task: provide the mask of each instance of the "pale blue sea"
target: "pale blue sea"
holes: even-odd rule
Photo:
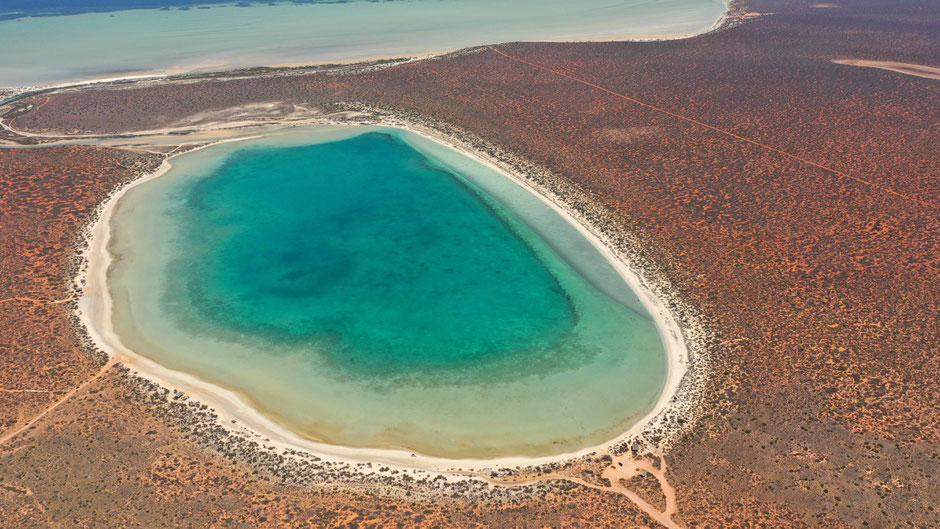
[[[468,46],[513,41],[616,39],[698,33],[717,21],[725,9],[722,0],[396,0],[232,2],[175,0],[0,0],[0,87],[20,87],[136,75],[159,74],[226,69],[251,66],[348,61],[376,58],[424,55]]]

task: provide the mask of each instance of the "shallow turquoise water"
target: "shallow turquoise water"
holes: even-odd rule
[[[559,284],[540,262],[538,257],[480,197],[394,136],[375,132],[336,142],[285,148],[255,148],[237,152],[209,177],[195,181],[179,191],[187,198],[175,212],[182,226],[180,235],[193,248],[170,268],[181,288],[168,293],[168,301],[195,309],[181,318],[181,324],[195,320],[219,327],[284,345],[308,347],[329,358],[334,367],[376,377],[403,374],[431,377],[519,350],[538,352],[555,345],[576,324],[576,315]]]
[[[250,3],[250,7],[239,7],[233,2],[204,9],[195,6],[185,10],[138,9],[0,20],[0,87],[12,87],[150,73],[169,73],[294,63],[319,63],[420,55],[470,46],[510,41],[608,39],[700,32],[713,24],[725,10],[722,0],[511,0],[397,0],[377,2],[365,0],[301,5],[286,1]],[[0,17],[24,9],[28,14],[46,6],[25,0],[15,0],[12,5],[0,6]],[[81,11],[81,4],[63,7],[64,2],[46,2],[61,12]],[[95,9],[115,9],[114,2],[99,2]]]
[[[396,129],[340,128],[290,134],[217,146],[176,158],[171,173],[130,190],[113,216],[113,263],[108,280],[115,298],[115,327],[129,347],[170,367],[190,372],[235,390],[274,419],[311,438],[344,445],[403,448],[448,457],[547,455],[597,444],[616,436],[653,405],[663,386],[667,364],[658,331],[619,276],[587,241],[539,200],[488,168],[434,143]]]

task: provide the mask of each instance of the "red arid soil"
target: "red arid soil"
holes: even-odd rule
[[[0,150],[0,195],[3,229],[0,281],[3,369],[0,376],[0,518],[16,527],[134,525],[255,526],[559,526],[660,527],[660,522],[619,490],[623,487],[678,527],[940,527],[937,447],[940,442],[940,340],[940,87],[935,80],[892,71],[832,63],[841,58],[938,66],[940,12],[932,1],[859,0],[824,9],[810,1],[755,0],[732,6],[734,15],[720,31],[680,41],[497,45],[384,68],[273,71],[50,92],[8,105],[5,138],[30,143],[70,134],[110,135],[160,129],[193,129],[232,114],[262,122],[317,111],[361,110],[451,127],[452,132],[544,170],[546,185],[578,199],[576,208],[636,242],[627,253],[664,279],[714,334],[706,345],[709,369],[701,411],[659,459],[647,457],[618,475],[621,454],[492,481],[517,487],[431,489],[424,483],[358,481],[342,470],[300,480],[276,457],[265,458],[195,430],[185,403],[174,404],[115,365],[98,375],[104,361],[70,321],[70,282],[82,228],[111,190],[160,164],[160,155],[84,146]]]

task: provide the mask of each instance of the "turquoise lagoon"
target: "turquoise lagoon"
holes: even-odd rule
[[[421,55],[476,45],[513,41],[612,39],[697,33],[713,25],[726,9],[722,0],[417,0],[318,2],[298,4],[289,1],[212,3],[186,2],[182,9],[122,9],[128,2],[94,1],[95,8],[106,12],[80,12],[81,2],[47,2],[38,4],[33,0],[9,0],[0,9],[0,87],[16,87],[145,74],[198,71],[298,63],[320,63]],[[79,13],[56,16],[29,16],[54,12],[73,12]],[[153,5],[159,2],[142,1],[137,5]],[[4,16],[24,16],[3,21]]]
[[[176,157],[169,173],[130,189],[112,216],[111,265],[108,283],[114,299],[114,324],[125,345],[163,365],[229,388],[270,418],[309,439],[351,447],[396,448],[449,458],[553,455],[603,443],[623,432],[651,409],[662,392],[668,368],[663,342],[656,326],[630,288],[598,250],[549,206],[496,171],[440,144],[397,128],[334,127],[300,130],[218,145]]]

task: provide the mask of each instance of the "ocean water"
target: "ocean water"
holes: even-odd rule
[[[85,0],[74,2],[19,0],[0,0],[0,87],[29,86],[132,75],[202,71],[251,66],[331,62],[420,55],[476,45],[509,41],[610,39],[693,33],[709,28],[725,10],[722,0],[511,0],[409,0],[325,2],[197,2],[182,0],[117,2],[112,0]]]
[[[566,452],[610,440],[646,413],[660,396],[668,369],[658,329],[623,280],[597,250],[548,206],[498,173],[436,143],[398,129],[347,127],[315,129],[220,145],[178,157],[170,173],[132,189],[119,204],[113,219],[109,285],[115,300],[114,324],[126,345],[168,367],[185,371],[233,390],[268,416],[310,439],[348,446],[404,449],[442,457],[542,456]]]

